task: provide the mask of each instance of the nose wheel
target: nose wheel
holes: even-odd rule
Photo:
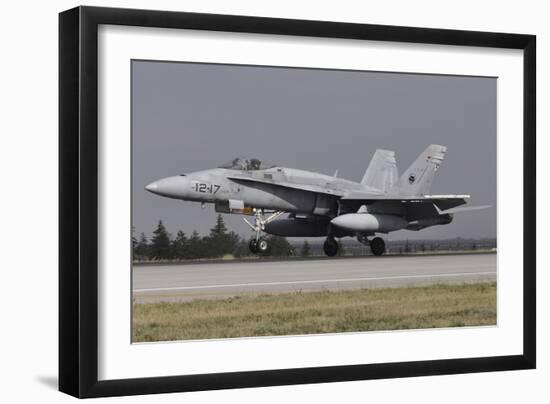
[[[270,244],[266,238],[261,237],[257,240],[254,238],[251,239],[249,243],[249,248],[252,253],[256,254],[267,255],[270,251]]]
[[[242,218],[252,229],[256,233],[254,237],[250,240],[249,244],[249,248],[252,253],[257,254],[267,255],[269,253],[270,247],[268,240],[266,238],[262,237],[262,233],[265,229],[265,225],[271,222],[284,213],[285,212],[275,212],[266,218],[264,218],[264,211],[261,209],[254,209],[254,224],[250,223],[246,218]]]

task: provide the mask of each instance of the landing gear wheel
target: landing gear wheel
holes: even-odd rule
[[[370,245],[372,253],[375,255],[379,256],[385,253],[386,249],[385,243],[383,239],[379,237],[375,237],[370,241]]]
[[[338,251],[338,244],[334,238],[327,238],[324,243],[323,246],[324,251],[327,256],[331,257],[337,255]]]
[[[257,252],[263,255],[269,254],[270,246],[268,242],[265,238],[261,238],[257,241],[256,246]]]
[[[251,239],[249,243],[249,247],[250,251],[254,254],[257,254],[258,252],[257,242],[255,238]]]

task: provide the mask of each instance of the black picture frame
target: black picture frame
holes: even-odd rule
[[[283,385],[494,371],[536,368],[536,140],[535,136],[536,108],[536,36],[528,35],[419,28],[271,18],[142,10],[87,7],[78,7],[59,14],[59,322],[59,390],[80,398]],[[324,367],[304,368],[98,381],[98,124],[98,28],[100,24],[284,35],[431,44],[519,49],[523,51],[524,70],[523,109],[524,230],[523,237],[523,351],[521,355]]]

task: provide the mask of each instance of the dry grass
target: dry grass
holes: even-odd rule
[[[496,324],[496,282],[485,283],[384,289],[374,289],[247,295],[221,300],[203,300],[188,302],[174,302],[135,304],[133,315],[133,342],[264,336],[408,329],[492,325]]]

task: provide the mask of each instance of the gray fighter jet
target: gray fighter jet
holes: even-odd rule
[[[215,168],[161,179],[146,186],[146,190],[165,197],[197,202],[214,204],[216,212],[249,215],[253,216],[253,221],[245,220],[255,233],[249,244],[251,251],[258,254],[269,254],[270,245],[262,233],[292,237],[326,237],[323,250],[329,257],[338,254],[337,238],[348,236],[356,237],[359,242],[370,245],[373,254],[382,255],[386,249],[384,240],[376,235],[404,229],[417,231],[431,226],[449,224],[453,219],[453,213],[464,210],[482,209],[489,206],[457,208],[465,203],[470,195],[430,195],[429,191],[433,180],[445,156],[446,146],[430,145],[399,178],[394,151],[380,149],[376,151],[361,181],[356,182],[319,173],[266,164],[257,159],[236,158],[230,162]],[[285,213],[290,214],[285,218],[280,217]]]

